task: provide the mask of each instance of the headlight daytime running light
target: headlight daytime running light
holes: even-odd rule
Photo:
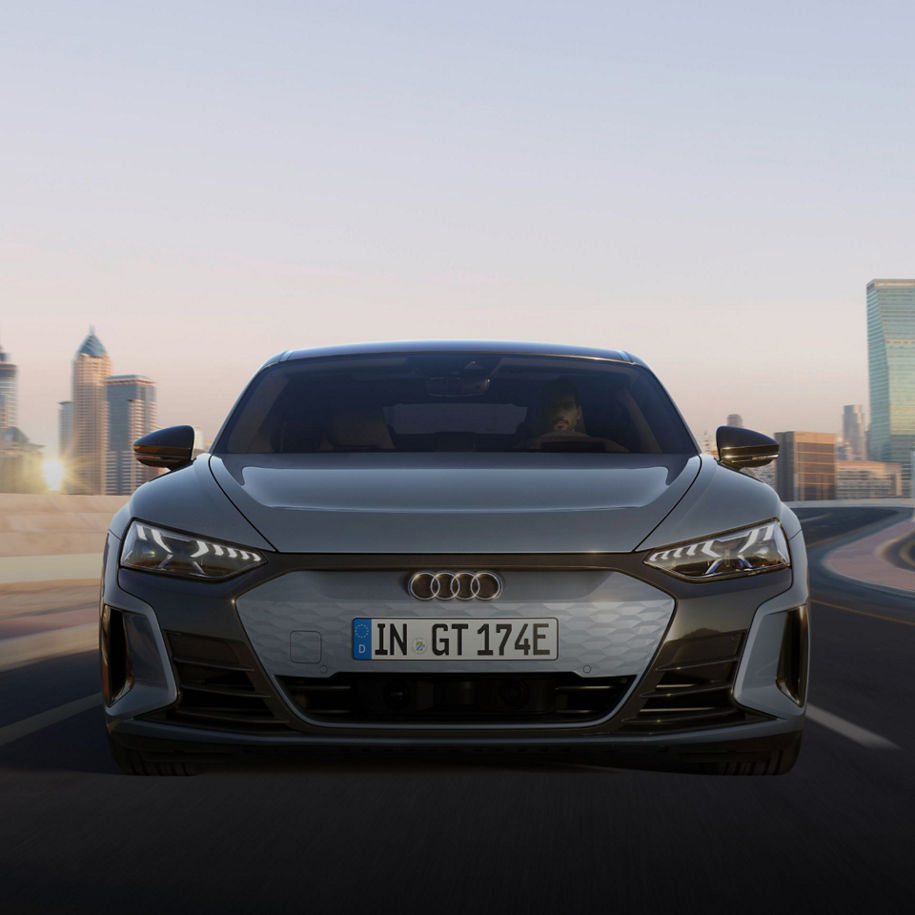
[[[178,577],[208,580],[221,580],[251,569],[264,563],[263,557],[252,549],[182,533],[135,520],[131,524],[125,537],[120,562],[122,567]]]
[[[713,536],[707,539],[672,546],[651,553],[644,561],[648,565],[685,580],[701,582],[754,575],[790,567],[790,555],[785,536],[778,520],[771,520],[763,524]]]

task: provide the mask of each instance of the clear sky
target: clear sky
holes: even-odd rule
[[[20,426],[55,453],[57,401],[70,398],[70,361],[92,322],[113,360],[113,372],[146,374],[158,382],[160,424],[192,423],[211,436],[252,371],[275,351],[337,342],[434,337],[529,339],[625,348],[642,356],[667,385],[698,437],[736,411],[759,430],[839,431],[843,403],[868,403],[864,285],[874,277],[915,277],[915,57],[915,7],[909,2],[469,2],[80,2],[7,3],[0,20],[0,342],[20,367]]]

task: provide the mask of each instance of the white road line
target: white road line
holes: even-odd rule
[[[821,725],[865,747],[873,749],[899,749],[899,747],[891,741],[875,733],[860,727],[822,709],[808,704],[807,709],[807,717]]]
[[[97,706],[101,705],[101,693],[96,693],[87,696],[0,728],[0,746],[6,745],[44,729]]]

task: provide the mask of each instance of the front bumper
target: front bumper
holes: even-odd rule
[[[122,744],[136,749],[185,752],[192,747],[207,756],[281,750],[335,751],[369,747],[427,752],[467,749],[619,758],[662,769],[722,758],[756,758],[764,748],[795,746],[802,726],[808,651],[806,636],[806,568],[802,541],[792,542],[793,569],[706,586],[678,581],[644,566],[640,554],[524,556],[270,556],[267,566],[222,584],[183,581],[117,568],[119,542],[110,534],[102,599],[107,628],[103,640],[103,666],[108,682],[106,713],[110,733]],[[564,615],[559,632],[578,632],[578,641],[564,642],[557,662],[505,662],[490,673],[507,678],[572,677],[585,688],[617,684],[612,707],[598,708],[581,720],[518,713],[430,719],[393,710],[389,716],[356,713],[343,720],[317,713],[307,690],[362,676],[366,670],[345,651],[349,620],[366,614],[366,593],[373,595],[371,616],[403,616],[405,612],[452,615],[402,598],[394,586],[410,569],[494,567],[526,597],[513,605],[488,605],[484,615]],[[377,675],[436,680],[443,668],[410,662],[408,668],[376,670]],[[295,656],[290,650],[291,633],[321,632],[321,652]],[[473,670],[447,666],[447,674],[468,683],[478,678]],[[600,644],[610,649],[595,651],[595,619]],[[538,594],[538,582],[556,593]],[[128,655],[118,667],[118,651]],[[792,651],[793,667],[783,657]]]

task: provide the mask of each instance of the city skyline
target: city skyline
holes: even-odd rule
[[[52,408],[54,413],[52,423],[54,430],[48,441],[42,441],[30,435],[31,440],[43,446],[46,460],[63,457],[62,445],[64,428],[72,422],[72,405],[69,399],[55,402]],[[844,404],[820,405],[822,414],[832,413],[832,429],[823,428],[815,429],[811,427],[801,431],[822,432],[836,432],[841,440],[848,425],[846,414],[852,405],[860,418],[863,414],[866,429],[869,422],[868,400],[865,396],[860,402],[853,405]],[[225,415],[220,414],[211,426],[207,427],[198,420],[202,414],[196,406],[184,410],[184,417],[165,422],[159,415],[160,405],[153,393],[153,409],[149,416],[158,417],[154,427],[186,423],[202,429],[206,443],[211,442]],[[134,374],[122,376],[114,375],[114,363],[105,347],[95,333],[95,325],[91,325],[89,332],[76,352],[77,359],[88,344],[99,348],[97,355],[104,356],[107,361],[104,371],[112,373],[104,377],[122,377],[126,379],[136,379],[151,383],[147,376]],[[742,415],[729,413],[711,424],[700,429],[685,416],[700,445],[706,440],[713,441],[715,429],[736,419],[742,421]],[[771,435],[788,427],[788,423],[776,421],[770,429],[754,426],[759,430]],[[230,398],[229,407],[241,392],[243,386],[251,375],[247,375]],[[191,413],[196,414],[192,420],[186,417]],[[174,404],[169,412],[174,416]],[[4,353],[5,358],[9,359],[9,353]],[[148,416],[144,422],[150,423]],[[154,389],[161,387],[156,383]],[[166,381],[166,390],[170,387]]]
[[[647,354],[662,343],[649,344],[658,329],[647,326],[637,335],[645,345],[622,347],[639,355],[660,375],[664,374],[667,386],[697,439],[713,433],[733,413],[739,413],[747,426],[769,434],[787,428],[842,432],[841,408],[846,404],[863,404],[869,419],[866,312],[862,305],[865,282],[858,283],[858,325],[846,346],[859,351],[855,361],[821,366],[814,373],[810,353],[803,356],[787,346],[770,352],[768,361],[752,364],[757,347],[752,338],[709,360],[698,351],[690,355],[677,350],[658,362]],[[243,345],[216,351],[206,334],[179,333],[184,319],[176,319],[174,328],[155,322],[138,338],[135,320],[109,314],[104,336],[116,340],[119,366],[130,365],[159,383],[159,420],[161,425],[186,424],[202,429],[209,443],[250,377],[269,357],[283,350],[375,339],[463,339],[458,334],[408,334],[413,321],[404,316],[390,322],[405,332],[363,337],[351,331],[339,331],[299,343],[279,341],[289,334],[289,319],[270,328],[262,350],[253,344],[264,328],[249,328],[241,320],[232,340]],[[45,347],[25,346],[37,362],[28,366],[19,358],[20,414],[24,405],[29,411],[35,432],[26,429],[32,440],[43,444],[52,457],[57,445],[57,405],[68,390],[56,387],[64,373],[51,357],[44,328]],[[516,333],[510,338],[507,326],[504,333],[490,333],[489,339],[517,339],[614,347],[613,342],[596,342],[578,335],[554,333],[552,337]],[[67,319],[61,326],[84,335],[87,322],[101,327],[99,320]],[[176,352],[158,351],[147,344],[155,333]],[[72,352],[72,337],[66,346],[55,328],[54,345]],[[526,320],[514,330],[531,330],[534,322]],[[772,398],[772,387],[780,388],[780,396]],[[486,338],[481,334],[465,338]]]
[[[867,286],[869,368],[872,382],[871,403],[883,411],[883,426],[874,437],[864,427],[863,405],[842,405],[842,434],[807,430],[778,431],[772,434],[781,446],[780,459],[755,475],[776,488],[786,501],[825,498],[884,498],[909,493],[905,448],[896,462],[885,463],[863,460],[865,446],[869,457],[888,446],[886,430],[898,429],[898,416],[907,417],[914,405],[911,395],[914,377],[909,350],[915,343],[915,280],[872,280]],[[59,402],[59,442],[62,461],[44,458],[44,474],[51,489],[86,494],[126,495],[157,474],[136,463],[131,443],[161,425],[156,422],[157,409],[156,384],[145,375],[112,373],[112,359],[91,325],[72,361],[72,400]],[[40,474],[42,446],[29,441],[17,427],[4,428],[3,490],[36,491],[35,473]],[[5,370],[0,387],[1,420],[16,412],[18,366],[0,349],[0,366]],[[697,436],[701,449],[717,453],[711,434]],[[743,416],[729,413],[724,423],[731,426],[743,426]]]
[[[49,490],[84,495],[126,495],[158,474],[156,470],[139,465],[133,453],[132,442],[156,428],[156,384],[151,378],[135,374],[113,374],[111,357],[91,326],[71,361],[71,398],[59,402],[57,449],[46,451],[43,444],[31,441],[16,422],[18,367],[4,350],[0,352],[0,491],[31,492]]]

